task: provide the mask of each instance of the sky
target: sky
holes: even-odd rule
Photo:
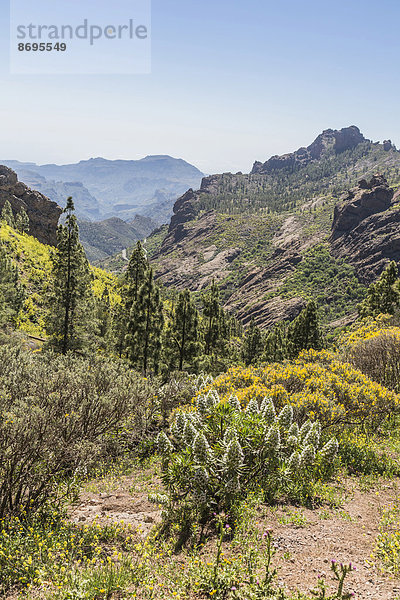
[[[233,0],[153,0],[151,30],[152,60],[150,73],[128,75],[38,74],[10,75],[9,44],[9,0],[0,0],[0,158],[43,163],[68,163],[99,156],[111,159],[138,159],[150,154],[168,154],[188,161],[207,173],[249,171],[255,160],[266,161],[271,155],[285,153],[309,144],[323,129],[358,125],[365,136],[376,141],[390,139],[400,147],[399,95],[400,38],[398,31],[400,4],[399,0],[324,0],[248,0],[244,3]],[[117,9],[127,8],[129,0],[94,0],[96,5],[96,17],[100,19],[102,3]],[[71,4],[79,12],[79,0],[51,0],[62,9]]]

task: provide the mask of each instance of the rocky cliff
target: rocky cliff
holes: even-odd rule
[[[8,167],[0,166],[0,212],[3,207],[7,199],[10,202],[14,215],[18,214],[23,207],[28,214],[30,225],[30,233],[42,243],[52,245],[56,245],[57,241],[56,236],[57,224],[62,211],[59,206],[40,193],[29,188],[23,183],[18,181],[16,173]]]
[[[293,153],[286,154],[282,156],[274,156],[264,163],[258,161],[254,163],[252,174],[266,174],[271,172],[289,167],[294,169],[304,166],[314,161],[318,161],[325,155],[329,153],[334,153],[338,154],[351,149],[362,143],[367,141],[357,126],[352,126],[339,130],[328,129],[324,131],[316,138],[312,144],[307,147],[303,147]]]
[[[398,195],[394,190],[400,187],[400,154],[389,140],[381,144],[367,140],[355,126],[336,131],[328,129],[307,147],[281,157],[273,157],[264,163],[256,163],[251,173],[213,175],[203,179],[200,189],[187,191],[176,203],[168,231],[152,257],[158,278],[166,285],[198,291],[206,287],[214,278],[220,285],[226,306],[246,324],[253,316],[259,325],[266,327],[282,319],[292,319],[310,298],[318,299],[326,323],[336,323],[355,311],[367,284],[379,274],[390,259],[399,260],[400,236],[397,232],[399,216]],[[373,176],[378,171],[384,175]]]
[[[377,174],[368,181],[364,179],[360,181],[358,185],[349,192],[335,208],[330,240],[333,256],[344,258],[356,268],[359,280],[366,284],[370,284],[382,271],[388,262],[393,260],[400,264],[400,192],[395,192],[389,185],[385,177]]]

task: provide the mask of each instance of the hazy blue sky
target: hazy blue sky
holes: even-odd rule
[[[0,73],[1,158],[48,162],[73,162],[94,156],[133,159],[150,154],[168,154],[188,160],[206,172],[249,170],[254,160],[266,160],[271,154],[282,153],[310,143],[321,130],[357,124],[368,138],[376,140],[390,138],[400,146],[399,85],[400,45],[400,0],[278,0],[247,0],[243,3],[232,0],[152,0],[152,71],[151,75],[69,76],[10,75],[8,55],[8,0],[1,0]]]

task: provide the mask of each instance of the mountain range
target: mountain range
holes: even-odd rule
[[[323,323],[330,328],[343,326],[352,321],[369,284],[376,279],[390,259],[400,263],[400,153],[390,141],[374,142],[365,138],[356,126],[338,130],[326,129],[308,146],[291,153],[256,162],[250,174],[228,173],[204,177],[198,189],[189,188],[175,203],[169,224],[155,229],[158,223],[145,216],[137,216],[129,223],[115,216],[96,222],[80,219],[82,241],[91,260],[114,270],[123,269],[130,252],[120,252],[138,239],[147,238],[146,249],[158,280],[168,288],[189,289],[198,294],[214,280],[219,283],[225,306],[245,324],[253,318],[262,327],[269,327],[281,320],[290,320],[297,316],[308,300],[313,299],[317,302]],[[61,210],[56,203],[18,181],[16,173],[4,166],[0,168],[0,208],[7,198],[16,213],[24,206],[28,213],[32,233],[43,243],[55,244],[55,229]],[[112,252],[118,253],[118,257],[109,257]]]
[[[138,214],[152,218],[160,224],[168,221],[172,213],[172,207],[175,200],[190,187],[198,187],[203,175],[198,169],[181,159],[176,159],[169,156],[158,155],[146,157],[140,160],[109,160],[102,158],[95,158],[74,164],[59,165],[53,164],[38,165],[34,163],[4,160],[0,163],[12,168],[27,185],[41,192],[63,207],[69,194],[73,196],[78,217],[88,220],[101,220],[113,217],[118,217],[124,220],[132,219]]]
[[[14,170],[20,179],[29,187],[41,193],[63,208],[68,197],[73,196],[76,211],[81,227],[81,238],[89,259],[93,261],[102,259],[117,252],[148,235],[151,231],[160,225],[169,222],[175,200],[190,187],[199,187],[203,175],[198,169],[181,159],[160,155],[146,157],[140,160],[116,160],[112,161],[101,158],[92,159],[74,164],[60,165],[52,164],[38,165],[34,163],[5,160],[0,163]],[[142,234],[137,227],[139,217],[145,218],[146,224]],[[136,224],[130,226],[126,223],[136,219]]]

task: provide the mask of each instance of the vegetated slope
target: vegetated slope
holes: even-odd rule
[[[116,217],[99,222],[79,221],[80,237],[88,259],[91,263],[97,261],[119,252],[133,244],[136,241],[143,238],[137,230],[131,225]]]
[[[115,273],[120,273],[126,270],[129,259],[137,244],[135,243],[126,249],[126,256],[123,256],[121,252],[103,259],[95,262],[96,266]],[[143,235],[143,228],[140,239],[148,256],[152,256],[159,250],[168,231],[168,225],[164,225],[158,228],[152,229],[150,237]]]
[[[148,156],[140,160],[109,160],[98,158],[82,161],[76,164],[60,165],[51,164],[43,165],[7,160],[3,162],[25,177],[34,185],[39,185],[52,200],[60,201],[59,195],[65,195],[66,187],[77,186],[76,192],[67,194],[74,196],[77,214],[81,218],[98,220],[115,216],[125,220],[133,219],[138,214],[152,218],[159,224],[169,221],[174,201],[189,187],[198,187],[203,175],[198,169],[181,159],[176,159],[169,156]],[[32,174],[36,174],[36,180],[32,180]],[[78,190],[79,184],[84,186]],[[41,178],[38,182],[37,175]]]
[[[151,255],[158,277],[165,285],[201,290],[215,278],[224,290],[225,304],[246,323],[253,317],[264,327],[282,319],[291,319],[297,315],[308,299],[317,297],[326,323],[332,323],[352,313],[364,292],[364,286],[378,275],[389,258],[400,260],[400,256],[387,243],[376,264],[369,264],[360,277],[358,265],[351,260],[359,239],[356,229],[351,253],[340,252],[340,243],[330,238],[334,210],[340,199],[351,208],[359,189],[348,195],[342,196],[361,179],[369,179],[376,173],[382,173],[395,188],[400,184],[400,154],[390,142],[374,143],[364,138],[357,127],[352,126],[338,131],[326,130],[309,146],[291,154],[272,158],[265,163],[256,162],[250,174],[222,174],[204,178],[198,191],[189,190],[176,203],[168,231],[159,248]],[[383,211],[391,225],[399,223],[399,214],[396,195],[383,207],[376,201],[372,201],[372,212],[359,212],[357,227],[369,215]],[[382,221],[373,219],[367,234],[373,238],[382,225]],[[369,191],[379,195],[382,182]],[[391,236],[400,236],[392,225]],[[364,246],[364,254],[368,254],[368,248]],[[380,253],[375,247],[375,257]]]
[[[95,222],[79,220],[80,238],[88,259],[92,263],[97,263],[109,258],[125,249],[132,247],[138,240],[142,240],[157,228],[157,223],[150,218],[137,215],[128,223],[117,217],[113,217],[99,222]],[[120,256],[121,264],[127,262]]]
[[[26,299],[18,317],[17,325],[19,329],[31,335],[45,336],[45,318],[48,308],[51,277],[51,256],[56,251],[53,247],[40,243],[36,238],[25,233],[20,233],[3,223],[0,227],[0,242],[4,244],[11,259],[17,264],[21,281],[26,291]],[[105,288],[109,289],[111,304],[120,300],[117,291],[117,280],[113,275],[95,267],[91,267],[93,275],[92,285],[95,296],[101,298]]]

